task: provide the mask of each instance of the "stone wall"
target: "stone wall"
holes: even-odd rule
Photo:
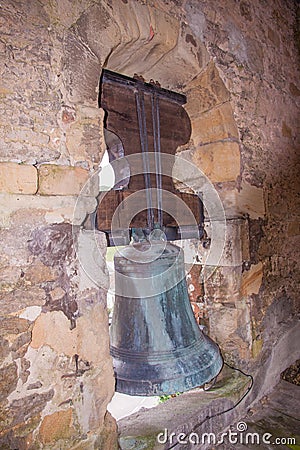
[[[187,94],[187,110],[192,122],[191,142],[178,153],[203,173],[203,177],[180,174],[183,181],[196,190],[201,190],[205,175],[222,200],[226,222],[226,239],[221,243],[225,250],[221,260],[211,264],[204,285],[210,332],[228,358],[254,369],[267,359],[270,350],[295,321],[298,308],[296,272],[300,264],[295,252],[299,246],[299,162],[296,155],[299,150],[298,115],[300,89],[296,21],[296,2],[258,0],[254,2],[189,0],[184,1],[138,0],[72,1],[67,0],[18,2],[3,0],[1,4],[1,128],[0,132],[1,278],[1,361],[0,372],[1,394],[1,448],[33,449],[38,448],[113,448],[115,444],[115,425],[105,410],[115,388],[108,346],[108,324],[104,295],[108,281],[104,262],[105,242],[100,232],[95,236],[79,228],[96,206],[97,188],[92,181],[79,197],[82,188],[97,168],[103,152],[103,112],[98,107],[98,88],[102,66],[131,76],[135,73],[160,81],[162,86]],[[211,212],[207,225],[208,236],[221,218]],[[210,251],[200,244],[198,250],[200,260]],[[90,278],[84,271],[92,266],[100,269]],[[292,363],[296,358],[292,352],[284,361]],[[277,357],[277,373],[284,368]],[[87,247],[92,255],[86,262]]]
[[[215,59],[223,80],[231,95],[231,102],[240,137],[241,169],[236,185],[238,191],[237,205],[247,217],[249,244],[248,249],[249,255],[243,266],[241,293],[249,308],[252,339],[252,356],[260,361],[265,359],[278,339],[297,319],[299,304],[296,293],[299,280],[297,275],[299,267],[296,257],[296,249],[299,244],[299,232],[296,224],[299,220],[299,184],[298,180],[299,162],[297,155],[299,151],[299,87],[297,79],[299,75],[299,44],[297,40],[297,9],[294,2],[271,2],[258,1],[255,5],[245,2],[226,2],[226,8],[203,9],[201,13],[207,17],[204,34],[210,53]],[[228,186],[222,188],[225,201],[229,197]],[[278,357],[278,371],[282,369]],[[291,353],[291,361],[296,356]]]
[[[82,191],[101,158],[104,149],[102,144],[103,112],[98,109],[96,92],[101,70],[97,69],[97,83],[89,87],[92,91],[77,101],[69,97],[70,84],[63,77],[72,76],[72,69],[67,66],[68,48],[62,41],[66,30],[61,22],[53,26],[52,20],[40,2],[19,2],[5,1],[1,6],[1,135],[0,155],[1,253],[0,257],[1,277],[1,357],[0,382],[1,388],[0,447],[4,449],[66,448],[113,448],[116,437],[115,423],[105,409],[114,392],[114,382],[111,358],[109,354],[108,325],[106,306],[106,290],[108,279],[103,256],[106,250],[106,241],[101,233],[91,236],[89,232],[79,230],[87,214],[95,211],[97,190],[90,184]],[[97,239],[98,260],[89,259],[99,268],[97,278],[93,280],[87,277],[83,266],[86,250]]]

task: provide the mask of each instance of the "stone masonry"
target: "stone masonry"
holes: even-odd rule
[[[0,329],[0,447],[4,449],[117,449],[116,423],[105,410],[114,392],[113,368],[109,352],[108,318],[106,308],[107,270],[105,264],[106,241],[101,233],[84,229],[85,218],[96,209],[97,185],[92,177],[98,167],[105,149],[103,130],[104,112],[97,105],[102,66],[127,75],[140,74],[147,80],[158,80],[162,86],[188,95],[186,108],[192,123],[191,141],[177,153],[196,168],[195,173],[180,173],[181,189],[191,188],[197,191],[212,185],[223,204],[227,236],[219,244],[225,247],[221,258],[203,268],[201,284],[207,310],[209,333],[219,344],[227,360],[248,368],[262,384],[254,390],[258,397],[277,384],[279,373],[298,358],[293,350],[282,358],[271,353],[273,348],[288,348],[290,336],[287,332],[296,323],[299,310],[298,288],[299,258],[299,114],[299,4],[293,0],[218,1],[214,0],[86,0],[24,1],[2,0],[0,10],[1,29],[0,46],[1,61],[0,104],[0,302],[1,306]],[[208,238],[221,221],[204,194],[208,214],[206,224]],[[196,243],[200,265],[211,251],[200,243]],[[265,381],[266,364],[272,367],[272,377]]]

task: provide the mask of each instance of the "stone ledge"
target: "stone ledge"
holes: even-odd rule
[[[34,166],[30,165],[20,164],[12,162],[0,162],[0,192],[3,192],[15,194],[35,194],[37,191],[37,170]]]
[[[207,416],[213,416],[232,407],[240,399],[247,388],[249,379],[225,367],[220,375],[220,379],[214,388],[209,391],[204,391],[196,389],[170,399],[152,409],[143,409],[132,415],[122,419],[118,422],[119,436],[119,443],[121,450],[128,450],[134,448],[140,449],[155,450],[169,449],[170,445],[169,440],[165,444],[157,442],[157,437],[159,433],[163,433],[167,428],[169,437],[173,432],[177,436],[181,433],[188,435],[192,432],[197,433],[201,439],[202,434],[212,431],[217,434],[228,425],[234,424],[234,420],[239,416],[240,408],[236,408],[231,411],[212,418],[207,420]],[[194,444],[184,445],[184,448],[189,449],[200,448]],[[209,448],[206,445],[201,445],[201,449]],[[201,424],[196,429],[194,424]],[[183,447],[176,445],[178,449]]]
[[[256,442],[253,439],[253,445],[249,439],[247,446],[241,445],[233,446],[237,450],[244,450],[258,448],[262,450],[267,450],[271,448],[270,444],[267,441],[274,443],[276,437],[282,439],[281,444],[274,446],[278,449],[285,449],[289,448],[298,449],[300,440],[299,419],[300,421],[299,407],[296,399],[299,397],[299,387],[284,380],[280,380],[271,393],[252,406],[247,415],[243,418],[241,423],[247,424],[247,431],[250,437],[253,432],[260,438],[260,443],[257,437]],[[225,444],[216,446],[220,450],[228,450]],[[264,435],[266,436],[266,441],[262,440]],[[292,444],[294,438],[295,445]],[[288,446],[288,439],[290,439],[289,444]]]
[[[59,195],[63,196],[74,195],[78,195],[87,181],[90,175],[89,171],[80,167],[66,166],[62,166],[50,164],[43,164],[38,168],[39,182],[39,186],[38,193],[41,195]]]
[[[13,214],[20,210],[39,210],[44,216],[45,223],[54,223],[69,222],[75,225],[81,225],[87,214],[94,212],[97,206],[97,200],[93,197],[83,197],[81,202],[78,202],[78,196],[57,196],[53,195],[49,196],[35,195],[21,195],[0,193],[0,228],[9,228],[13,219]]]

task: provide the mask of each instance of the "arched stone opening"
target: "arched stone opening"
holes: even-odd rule
[[[228,209],[228,216],[231,220],[225,257],[218,267],[214,267],[213,275],[205,280],[205,299],[203,303],[209,311],[210,334],[219,344],[224,352],[235,353],[232,359],[243,359],[249,356],[249,318],[245,304],[241,305],[240,285],[242,261],[240,239],[241,220],[236,212],[236,201],[231,199],[236,195],[236,182],[240,172],[240,157],[238,133],[230,103],[230,95],[204,45],[186,24],[166,13],[155,8],[134,2],[116,2],[112,4],[96,4],[85,10],[65,34],[63,48],[63,60],[67,70],[63,72],[65,93],[68,104],[64,117],[68,117],[67,110],[74,108],[76,117],[74,121],[65,119],[66,144],[73,164],[84,158],[92,168],[97,169],[100,157],[99,146],[95,145],[97,135],[101,140],[101,149],[104,150],[103,121],[103,112],[97,108],[98,87],[102,67],[130,76],[136,73],[141,74],[146,80],[152,78],[159,81],[163,87],[186,93],[187,97],[186,109],[192,122],[192,135],[189,144],[177,150],[179,154],[204,172],[220,191],[224,188],[230,192],[232,209]],[[83,231],[80,239],[86,243],[79,248],[79,259],[83,259],[90,231]],[[198,253],[204,252],[201,242],[193,248]],[[199,190],[199,180],[195,179],[192,183],[195,192]],[[243,334],[242,339],[236,332],[238,328]],[[91,134],[86,142],[87,133]],[[207,226],[209,234],[209,220]]]
[[[162,86],[185,93],[187,97],[186,109],[192,122],[192,133],[190,142],[183,148],[178,148],[178,155],[186,159],[202,170],[215,186],[224,202],[224,208],[228,222],[227,229],[226,256],[214,273],[205,283],[206,299],[211,318],[211,334],[228,353],[235,353],[233,359],[244,359],[250,357],[251,337],[248,306],[241,293],[242,262],[247,258],[247,223],[242,219],[247,208],[239,203],[238,184],[241,167],[240,163],[239,134],[230,102],[230,94],[205,46],[187,24],[158,9],[135,3],[116,2],[110,6],[94,6],[87,11],[74,26],[75,32],[83,34],[86,44],[104,63],[105,68],[130,76],[136,73],[141,74],[145,80],[152,78],[159,81]],[[106,22],[101,21],[100,8],[106,8]],[[198,191],[197,180],[193,180],[193,188]],[[103,31],[97,36],[94,32],[95,28]],[[244,239],[242,255],[241,235]],[[204,252],[200,242],[198,251]],[[95,88],[98,77],[91,86]],[[81,79],[81,85],[86,83]],[[239,347],[241,353],[236,353]],[[236,333],[238,328],[240,335]]]
[[[207,175],[225,201],[224,207],[228,221],[228,231],[225,251],[226,255],[213,271],[213,275],[206,278],[199,306],[209,312],[210,333],[232,360],[245,360],[250,356],[251,340],[250,323],[248,306],[241,293],[242,260],[241,233],[245,237],[244,246],[247,246],[246,223],[242,218],[243,214],[237,204],[237,184],[240,173],[240,161],[239,136],[230,101],[230,94],[223,82],[213,60],[204,45],[187,24],[158,9],[132,2],[118,2],[109,5],[105,4],[95,5],[85,11],[72,27],[65,39],[65,56],[72,78],[65,86],[70,100],[81,109],[80,103],[91,103],[94,111],[100,75],[100,68],[104,67],[128,76],[138,73],[147,81],[151,78],[159,81],[163,87],[179,91],[187,95],[186,109],[192,122],[192,133],[190,143],[183,148],[178,148],[178,154],[192,163]],[[205,253],[201,243],[193,243],[193,251],[200,255]],[[192,183],[196,192],[200,189],[196,178]],[[209,220],[219,220],[213,217],[207,221],[207,229],[209,234]]]
[[[228,231],[224,257],[211,276],[206,279],[204,286],[205,291],[199,308],[209,310],[210,332],[231,360],[242,361],[249,358],[251,349],[251,336],[249,312],[246,298],[241,294],[242,265],[247,256],[247,222],[242,218],[245,211],[238,203],[239,194],[237,188],[240,172],[240,161],[239,136],[230,101],[230,94],[223,82],[213,60],[209,55],[203,44],[187,25],[170,15],[151,7],[134,3],[116,2],[112,5],[94,5],[83,14],[73,27],[73,32],[77,37],[76,46],[72,38],[68,38],[67,55],[72,55],[72,60],[67,59],[77,73],[73,77],[73,82],[69,92],[70,98],[83,101],[82,87],[89,88],[85,95],[84,102],[93,97],[99,81],[99,61],[103,63],[103,67],[132,77],[135,72],[141,75],[146,79],[156,79],[165,87],[185,93],[187,97],[186,109],[192,121],[192,134],[190,143],[177,151],[180,156],[190,161],[202,170],[214,184],[224,202]],[[92,56],[88,56],[89,65],[82,66],[82,51],[77,51],[78,35],[84,42],[84,52],[92,50]],[[200,255],[205,252],[200,242],[196,250]],[[210,225],[209,220],[218,221],[218,217],[210,217],[207,223],[208,234]],[[196,192],[199,188],[196,178],[192,183]],[[101,19],[105,11],[105,24]],[[99,29],[99,36],[95,33],[94,29]],[[89,80],[89,73],[94,75]],[[99,60],[96,64],[95,54]]]

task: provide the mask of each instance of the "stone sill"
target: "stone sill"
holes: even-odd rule
[[[119,436],[119,445],[121,450],[129,450],[133,448],[137,450],[147,449],[148,450],[165,450],[172,446],[169,441],[165,444],[157,442],[157,435],[167,429],[169,437],[172,432],[178,436],[180,432],[188,436],[193,432],[198,434],[200,438],[203,433],[214,432],[218,434],[227,426],[235,423],[234,419],[240,416],[241,410],[240,406],[226,413],[213,417],[219,413],[232,408],[243,395],[246,391],[249,384],[249,379],[243,375],[230,369],[225,366],[219,376],[219,380],[211,390],[207,391],[200,389],[195,389],[168,400],[151,409],[143,409],[132,415],[122,419],[118,422]],[[179,444],[174,447],[177,450],[181,448],[196,448],[194,444],[181,445]],[[196,424],[203,424],[196,428]],[[213,418],[207,420],[207,416]],[[176,442],[174,437],[172,444]],[[201,445],[201,449],[207,448]]]

